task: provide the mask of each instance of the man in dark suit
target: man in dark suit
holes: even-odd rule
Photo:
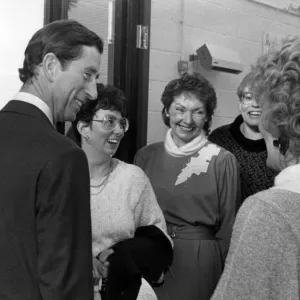
[[[23,68],[19,69],[20,80],[24,83],[20,91],[0,112],[0,137],[1,141],[0,154],[0,299],[25,300],[38,300],[42,299],[57,300],[93,300],[90,204],[89,174],[87,161],[83,151],[69,139],[54,130],[56,122],[73,121],[82,104],[86,101],[97,97],[96,82],[99,75],[100,55],[103,51],[103,42],[97,35],[75,21],[57,21],[46,26],[34,34],[26,48]]]

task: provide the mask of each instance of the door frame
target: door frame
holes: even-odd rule
[[[151,0],[123,0],[121,1],[115,0],[115,27],[114,50],[114,56],[113,75],[110,77],[113,78],[113,82],[108,82],[122,90],[127,98],[127,108],[130,127],[121,143],[116,156],[122,160],[127,162],[132,163],[137,150],[146,145],[147,141],[148,111],[149,70],[150,46],[151,4]],[[137,25],[148,26],[148,49],[143,49],[137,48]]]
[[[112,44],[108,44],[108,65],[110,69],[108,72],[108,83],[122,90],[127,98],[127,105],[128,117],[130,124],[130,128],[123,139],[115,156],[126,162],[133,162],[134,156],[138,149],[139,149],[147,144],[148,108],[149,72],[150,44],[151,0],[114,0],[114,38]],[[81,0],[45,0],[44,25],[54,21],[68,18],[68,11],[72,1],[74,3]],[[143,49],[137,48],[137,25],[148,26],[148,49]],[[65,124],[59,122],[56,126],[58,131],[65,134]]]

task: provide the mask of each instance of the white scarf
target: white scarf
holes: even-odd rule
[[[300,193],[300,186],[299,182],[300,178],[300,164],[295,164],[297,165],[293,165],[286,168],[282,171],[275,177],[274,188],[276,188],[285,189],[293,192]]]
[[[191,141],[188,143],[180,147],[177,146],[174,141],[171,134],[172,129],[169,129],[166,134],[164,145],[167,152],[171,155],[177,157],[181,157],[188,156],[200,150],[207,141],[207,139],[203,130],[202,130],[200,134]]]

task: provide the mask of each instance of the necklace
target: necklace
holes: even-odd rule
[[[109,167],[109,171],[107,173],[104,178],[99,185],[90,185],[91,188],[100,188],[98,189],[100,190],[95,193],[92,193],[91,191],[91,195],[97,195],[103,190],[106,185],[106,183],[107,183],[113,168],[112,169],[113,165],[113,160],[111,159]]]

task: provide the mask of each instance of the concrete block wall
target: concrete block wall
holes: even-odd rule
[[[151,19],[150,63],[149,80],[148,129],[147,142],[151,143],[163,140],[165,133],[167,129],[161,120],[161,108],[160,97],[166,84],[171,80],[179,77],[177,69],[177,63],[180,59],[188,60],[190,54],[196,54],[196,49],[205,43],[209,43],[234,50],[240,56],[244,69],[241,74],[235,75],[217,71],[206,70],[199,67],[195,68],[195,64],[189,63],[189,72],[199,72],[207,78],[215,87],[218,97],[218,106],[213,120],[212,129],[224,124],[230,123],[238,115],[238,100],[236,94],[237,86],[250,69],[250,65],[264,52],[263,42],[265,33],[275,37],[289,35],[299,35],[300,25],[300,17],[284,10],[284,2],[288,5],[292,0],[281,0],[281,9],[277,9],[258,3],[260,1],[265,4],[266,0],[152,0]],[[300,0],[293,0],[294,6],[300,6]]]

